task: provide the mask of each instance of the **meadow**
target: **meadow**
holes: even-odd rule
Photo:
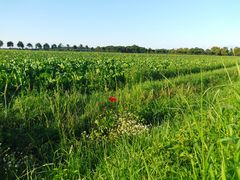
[[[240,179],[240,66],[240,58],[233,56],[137,54],[80,52],[29,51],[25,50],[0,50],[0,176],[4,179],[137,179]]]

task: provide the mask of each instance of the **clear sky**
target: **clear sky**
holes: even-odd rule
[[[131,45],[136,44],[140,46],[155,48],[201,47],[206,48],[213,46],[240,46],[240,0],[0,0],[0,39],[4,41],[10,41],[16,42],[20,40],[26,43],[30,42],[35,44],[36,42],[45,43],[60,43],[74,45],[82,44],[91,46],[120,45]]]

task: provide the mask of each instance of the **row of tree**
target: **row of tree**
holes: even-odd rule
[[[47,43],[43,44],[39,43],[37,43],[34,45],[31,43],[27,43],[25,46],[24,43],[21,41],[19,41],[16,45],[18,49],[24,49],[41,50],[72,50],[82,50],[80,51],[89,50],[95,50],[87,46],[83,47],[83,45],[81,45],[78,47],[75,45],[71,47],[70,45],[64,46],[64,45],[60,43],[59,45],[54,44],[50,45]],[[11,41],[10,41],[6,43],[6,46],[10,49],[14,48],[14,43]],[[4,45],[3,41],[0,40],[0,48]]]
[[[75,45],[73,46],[68,45],[68,43],[65,47],[64,45],[60,43],[59,45],[54,44],[50,45],[47,43],[43,44],[39,43],[36,43],[33,47],[33,44],[29,43],[26,44],[26,47],[22,41],[20,41],[16,44],[18,49],[22,49],[43,50],[58,50],[85,51],[106,52],[111,52],[132,53],[146,53],[167,54],[182,54],[203,55],[212,55],[233,56],[240,56],[240,49],[239,47],[231,48],[224,47],[222,48],[215,46],[210,49],[204,49],[196,47],[194,48],[190,48],[168,49],[153,49],[149,48],[149,49],[135,45],[131,46],[109,46],[101,47],[99,46],[95,48],[86,46],[84,46],[81,44],[78,46]],[[6,43],[6,44],[9,49],[14,48],[14,42],[10,41]],[[4,45],[3,41],[0,40],[0,48]]]

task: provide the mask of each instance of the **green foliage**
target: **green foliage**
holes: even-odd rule
[[[229,51],[227,47],[223,47],[225,48],[221,48],[221,54],[222,56],[226,56],[229,55],[230,52]]]
[[[130,55],[102,54],[93,53],[91,54],[44,52],[31,52],[33,53],[13,51],[11,52],[5,51],[1,51],[0,54],[2,58],[1,59],[0,69],[2,73],[0,75],[0,88],[2,100],[6,97],[7,102],[20,93],[27,93],[34,90],[39,92],[43,90],[53,91],[57,89],[65,91],[77,89],[83,93],[92,93],[98,91],[105,91],[114,90],[125,87],[127,85],[131,85],[150,80],[159,80],[176,76],[210,70],[218,69],[223,67],[222,62],[224,62],[226,67],[234,66],[237,59],[230,57],[224,57],[220,62],[218,57],[208,57],[206,60],[205,56],[183,56],[145,55]]]
[[[221,48],[219,47],[215,47],[217,46],[213,47],[212,46],[211,50],[214,55],[221,55]]]
[[[4,179],[118,179],[179,179],[240,179],[239,164],[240,160],[239,137],[240,126],[239,121],[240,116],[239,111],[239,61],[238,57],[197,56],[181,55],[120,54],[62,52],[40,51],[6,51],[0,51],[0,89],[1,93],[0,110],[0,176]],[[111,100],[112,95],[116,98]]]
[[[234,50],[234,55],[236,56],[240,56],[240,48],[236,47],[237,48],[234,48],[233,52]]]

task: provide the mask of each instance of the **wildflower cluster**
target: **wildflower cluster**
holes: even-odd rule
[[[88,138],[94,140],[106,138],[112,138],[110,139],[116,138],[123,135],[134,135],[148,131],[149,127],[145,125],[142,124],[143,120],[142,120],[137,116],[132,113],[123,112],[121,113],[118,112],[117,103],[117,99],[112,96],[107,99],[110,101],[110,104],[107,104],[104,111],[98,116],[94,122],[93,127],[93,128],[90,132],[90,134],[86,134],[86,132],[82,133],[82,137]]]
[[[120,116],[115,127],[111,129],[109,134],[110,138],[116,138],[122,135],[126,135],[130,136],[131,135],[136,135],[145,132],[149,130],[149,127],[143,124],[141,119],[137,116],[131,113],[126,113],[128,114],[123,114],[121,118]]]

